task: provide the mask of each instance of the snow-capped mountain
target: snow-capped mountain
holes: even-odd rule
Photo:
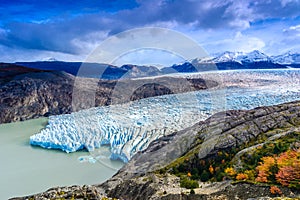
[[[272,61],[272,59],[270,57],[263,53],[257,50],[254,50],[254,51],[247,53],[243,55],[238,56],[238,60],[240,60],[242,62],[265,62]]]
[[[234,61],[238,62],[237,58],[241,55],[243,55],[243,53],[241,52],[235,52],[225,51],[225,52],[213,54],[212,56],[208,57],[201,58],[197,58],[193,60],[192,59],[192,63],[212,63],[229,62],[234,62]]]
[[[222,53],[215,57],[212,61],[216,63],[223,62],[239,62],[239,58],[244,54],[241,52],[234,52],[226,51]]]
[[[300,64],[300,53],[294,53],[289,51],[289,52],[286,53],[281,55],[276,56],[272,56],[272,58],[275,63],[282,64]]]
[[[199,59],[199,58],[193,60],[192,63],[215,63],[234,62],[242,63],[259,62],[265,62],[272,61],[272,58],[261,52],[257,50],[255,50],[253,51],[248,53],[240,52],[233,52],[227,51],[217,54],[213,57],[208,57]]]

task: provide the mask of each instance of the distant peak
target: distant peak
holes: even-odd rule
[[[300,54],[294,51],[289,51],[281,55],[273,56],[273,60],[277,63],[282,64],[300,64]]]
[[[250,52],[230,51],[226,51],[214,54],[212,57],[200,58],[192,60],[195,62],[201,63],[210,62],[214,63],[227,62],[236,62],[240,63],[245,62],[254,62],[267,61],[271,61],[271,59],[269,56],[262,52],[258,50],[254,50]]]
[[[54,62],[59,60],[55,59],[57,58],[52,57],[48,58],[47,58],[42,61]]]

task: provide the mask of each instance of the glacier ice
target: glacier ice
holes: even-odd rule
[[[74,152],[84,148],[92,152],[96,149],[104,145],[110,146],[110,159],[119,159],[127,163],[133,155],[139,151],[145,150],[151,142],[161,137],[191,126],[197,122],[205,119],[217,112],[232,109],[249,109],[260,106],[272,105],[300,99],[300,89],[295,87],[291,88],[287,85],[283,86],[276,86],[260,88],[258,87],[251,88],[233,87],[205,90],[180,94],[175,94],[149,98],[131,102],[125,104],[100,107],[88,109],[73,113],[49,117],[48,125],[38,133],[30,137],[30,144],[52,149],[60,149],[66,152]],[[82,158],[85,162],[88,158]]]

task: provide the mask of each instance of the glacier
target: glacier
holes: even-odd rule
[[[117,105],[113,105],[93,108],[76,112],[69,114],[50,116],[47,126],[38,133],[30,136],[30,144],[39,146],[50,149],[60,149],[66,152],[74,152],[84,148],[91,152],[97,157],[97,148],[108,145],[110,148],[110,159],[119,159],[126,163],[138,152],[146,149],[151,142],[159,138],[191,126],[200,121],[206,119],[215,113],[226,110],[237,109],[251,109],[260,106],[272,105],[300,99],[300,86],[297,82],[291,87],[290,82],[283,84],[278,84],[278,82],[268,82],[267,87],[263,80],[258,80],[262,82],[258,86],[245,88],[237,86],[223,87],[180,94],[174,94],[148,98]],[[280,76],[282,80],[286,80],[285,76],[290,78],[290,75],[295,76],[299,71],[289,73],[285,72],[281,73],[277,72],[272,73],[272,78]],[[82,158],[83,161],[88,158]]]

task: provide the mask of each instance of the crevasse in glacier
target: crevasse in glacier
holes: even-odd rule
[[[192,92],[181,94],[175,94],[149,98],[127,103],[120,105],[115,105],[93,108],[69,114],[54,116],[49,117],[48,125],[40,132],[30,137],[30,144],[52,149],[60,149],[66,152],[73,152],[85,148],[91,152],[103,145],[109,145],[111,150],[110,159],[120,159],[127,163],[136,152],[146,149],[149,144],[156,139],[174,132],[191,126],[197,122],[206,118],[217,112],[229,109],[250,109],[259,106],[277,104],[300,99],[300,92],[299,88],[290,89],[288,85],[278,87],[274,87],[254,88],[230,87]]]

